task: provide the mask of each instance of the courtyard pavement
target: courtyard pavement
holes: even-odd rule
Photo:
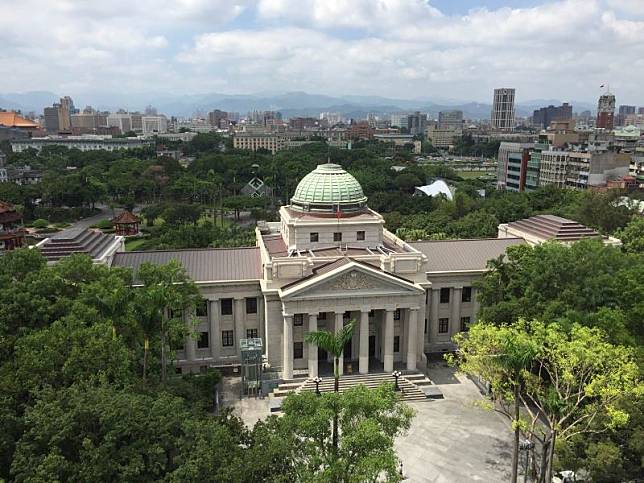
[[[441,363],[435,363],[428,368],[428,376],[443,392],[445,399],[408,404],[417,411],[409,432],[396,440],[396,450],[403,463],[404,476],[411,482],[453,483],[478,482],[504,482],[510,480],[511,448],[512,435],[509,424],[498,414],[478,407],[475,403],[481,400],[481,395],[476,385],[465,376],[455,375],[454,370]]]
[[[443,392],[445,399],[408,403],[416,412],[410,430],[396,441],[396,450],[403,463],[403,472],[408,482],[456,483],[477,482],[493,483],[510,481],[511,447],[512,436],[508,422],[496,413],[478,407],[475,403],[481,400],[481,395],[476,385],[465,376],[455,374],[453,369],[446,367],[444,363],[433,363],[428,367],[427,375]],[[239,400],[239,378],[224,378],[222,406],[234,406],[236,413],[251,427],[255,422],[268,416],[268,399],[247,398]]]

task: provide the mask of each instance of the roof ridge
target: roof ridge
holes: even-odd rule
[[[156,253],[179,252],[186,252],[205,251],[228,250],[240,250],[257,249],[260,247],[254,246],[249,246],[245,247],[217,247],[195,248],[173,249],[151,250],[136,250],[121,252],[116,252],[117,255],[121,254],[140,253]]]

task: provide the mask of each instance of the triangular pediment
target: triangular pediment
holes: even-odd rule
[[[362,263],[348,262],[330,271],[326,271],[290,285],[281,290],[282,299],[291,299],[333,297],[340,298],[366,296],[419,295],[423,290],[412,282],[382,271],[374,267],[370,267]]]

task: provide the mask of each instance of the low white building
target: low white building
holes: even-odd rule
[[[11,144],[13,152],[21,152],[27,149],[32,148],[39,151],[45,146],[65,146],[71,149],[78,149],[82,151],[101,150],[112,151],[122,149],[130,149],[147,147],[152,145],[152,141],[137,137],[135,138],[112,138],[111,136],[91,135],[86,135],[82,136],[68,136],[64,137],[60,136],[34,137],[33,138],[12,140]]]

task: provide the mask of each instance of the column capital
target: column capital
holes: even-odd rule
[[[371,308],[367,307],[361,307],[360,310],[361,313],[367,313],[371,312]]]
[[[294,314],[290,313],[283,312],[282,314],[284,318],[293,318],[294,316]]]

